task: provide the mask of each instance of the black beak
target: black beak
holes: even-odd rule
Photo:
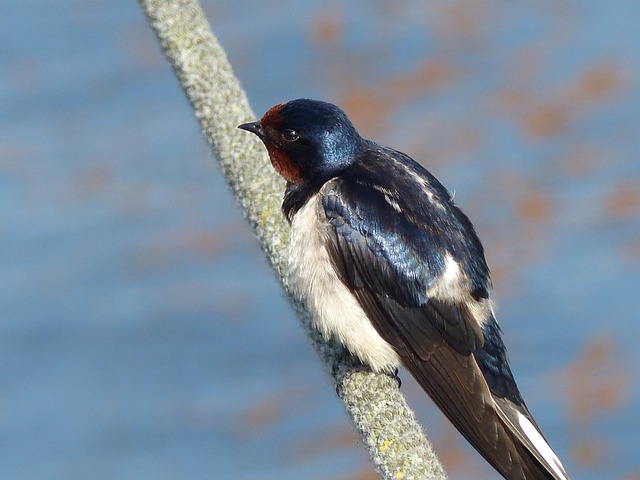
[[[261,126],[260,121],[254,121],[256,122],[245,123],[238,126],[239,129],[242,129],[250,132],[255,134],[259,137],[262,138],[264,137],[264,133]]]

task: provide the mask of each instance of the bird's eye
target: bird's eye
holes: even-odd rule
[[[294,142],[298,140],[299,138],[299,134],[295,131],[291,129],[285,129],[282,133],[282,138],[287,142]]]

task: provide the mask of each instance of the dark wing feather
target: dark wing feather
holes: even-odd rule
[[[518,429],[518,423],[514,417],[518,411],[530,417],[523,403],[517,406],[507,399],[501,399],[501,410],[496,408],[495,398],[488,387],[486,380],[473,355],[461,355],[442,338],[417,309],[400,306],[391,299],[376,295],[365,289],[355,291],[356,296],[383,338],[393,345],[400,356],[404,365],[434,402],[461,433],[496,470],[509,479],[556,479],[547,469],[540,468],[547,463],[541,456],[534,459],[530,442]],[[422,328],[418,331],[412,327],[422,320]],[[509,412],[509,422],[505,423],[504,412]]]
[[[448,418],[489,463],[509,479],[558,479],[519,426],[511,423],[519,411],[535,424],[521,398],[509,369],[501,340],[492,336],[478,338],[478,325],[466,306],[425,296],[427,289],[443,272],[443,256],[452,255],[470,279],[469,285],[473,297],[486,298],[489,285],[488,271],[481,246],[469,221],[451,202],[446,190],[432,177],[425,178],[432,183],[431,206],[407,205],[400,196],[390,200],[384,193],[424,188],[409,180],[406,172],[398,171],[367,184],[357,179],[370,178],[376,168],[367,173],[357,172],[329,182],[320,191],[326,216],[333,228],[329,230],[327,249],[336,271],[344,283],[349,286],[381,336],[396,349],[405,366]],[[444,226],[449,235],[435,234],[443,217],[455,223]],[[420,199],[425,192],[409,191],[405,198]],[[446,208],[450,215],[439,215],[428,208]],[[411,216],[398,214],[397,206],[405,209]],[[489,324],[497,326],[491,317]],[[494,402],[494,394],[501,403]]]
[[[483,249],[468,218],[452,204],[448,193],[437,180],[422,169],[429,189],[432,193],[432,203],[416,204],[406,203],[409,198],[419,199],[426,194],[404,169],[385,173],[384,179],[378,175],[373,160],[380,159],[373,157],[366,165],[357,165],[341,179],[335,179],[325,184],[321,191],[324,210],[335,234],[328,247],[337,272],[344,282],[352,288],[368,287],[385,294],[403,306],[422,308],[434,326],[452,347],[464,355],[470,353],[483,344],[482,333],[465,305],[442,301],[437,298],[427,298],[427,291],[445,272],[447,255],[452,257],[461,267],[469,283],[470,296],[487,299],[490,282]],[[386,192],[403,192],[403,197],[390,199]],[[402,214],[393,208],[391,201],[401,208]],[[424,321],[420,318],[415,326],[421,329]],[[362,183],[362,178],[370,179],[370,183]],[[446,209],[446,215],[437,209]]]

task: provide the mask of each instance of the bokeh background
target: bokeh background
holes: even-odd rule
[[[218,171],[184,97],[135,1],[7,1],[0,5],[0,473],[2,479],[374,479],[368,459]],[[430,2],[219,0],[202,3],[258,114],[277,102],[302,96],[332,101],[344,107],[363,135],[411,154],[438,176],[474,221],[486,247],[513,368],[533,412],[573,478],[640,480],[640,349],[640,27],[639,1],[557,0],[552,1],[436,0]],[[403,389],[454,479],[489,479],[497,476],[472,452],[404,373]]]

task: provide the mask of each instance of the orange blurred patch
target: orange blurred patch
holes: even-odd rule
[[[463,477],[464,478],[473,478],[477,480],[495,478],[495,471],[483,460],[481,456],[474,451],[459,434],[452,425],[448,424],[444,426],[441,434],[437,436],[433,442],[434,448],[447,473],[453,478]]]
[[[576,83],[572,88],[573,95],[576,99],[581,98],[585,100],[598,100],[611,94],[622,86],[623,83],[619,72],[612,67],[604,66],[594,66],[581,74]]]
[[[441,434],[434,443],[439,458],[447,472],[456,471],[460,473],[464,472],[468,474],[473,472],[469,460],[468,452],[463,448],[461,438],[452,427],[443,428]]]
[[[405,101],[410,97],[427,92],[432,91],[453,81],[456,76],[456,73],[452,65],[442,59],[435,58],[426,61],[414,70],[395,77],[386,82],[384,87],[386,91],[391,91],[395,95],[401,96]]]
[[[597,164],[606,159],[606,155],[597,147],[590,145],[583,144],[573,145],[571,150],[558,159],[558,165],[564,172],[572,177],[584,177],[592,173]]]
[[[605,459],[606,445],[602,440],[596,439],[585,439],[579,441],[573,448],[572,452],[576,462],[585,468],[595,467],[605,464]]]
[[[553,208],[554,199],[533,179],[514,171],[505,170],[497,173],[489,179],[486,188],[487,196],[495,196],[489,205],[498,203],[509,206],[508,214],[512,212],[514,216],[493,221],[498,222],[495,227],[482,232],[495,284],[500,284],[504,294],[513,288],[514,275],[515,270],[529,263],[539,262],[546,254],[553,230],[539,227],[542,222],[552,222],[557,209]],[[494,256],[491,252],[501,252]],[[502,275],[502,281],[498,278]]]
[[[356,472],[345,476],[338,477],[336,480],[378,480],[379,476],[375,472],[371,466],[364,466]]]
[[[241,414],[241,418],[234,422],[237,427],[236,434],[243,435],[249,435],[259,433],[267,429],[273,428],[277,424],[282,423],[283,418],[303,405],[310,394],[309,389],[305,387],[291,387],[293,388],[283,389],[274,394],[257,398],[254,404]]]
[[[355,430],[351,425],[341,423],[334,426],[330,426],[328,430],[322,431],[316,431],[313,437],[306,436],[303,438],[298,437],[292,440],[292,444],[283,450],[291,462],[300,462],[309,460],[310,458],[321,457],[327,453],[337,450],[342,450],[355,447],[359,443],[359,438]]]
[[[605,203],[606,212],[618,219],[626,219],[638,216],[640,215],[640,184],[625,183],[615,185],[613,190],[609,193]]]
[[[313,40],[320,45],[334,45],[340,42],[343,36],[345,27],[343,14],[334,10],[326,10],[317,14],[312,30]]]
[[[606,464],[609,456],[607,450],[608,446],[605,440],[596,436],[592,431],[595,423],[612,414],[628,402],[629,394],[629,373],[621,369],[622,362],[616,356],[618,349],[613,338],[606,336],[596,336],[589,341],[580,355],[559,374],[559,379],[568,404],[568,411],[573,427],[572,431],[576,437],[574,455],[577,462],[585,468]]]
[[[517,211],[524,222],[539,222],[548,218],[551,211],[551,206],[550,201],[543,192],[532,190],[526,190],[519,199],[517,205]]]
[[[546,138],[559,133],[569,124],[570,115],[566,105],[559,103],[548,102],[535,106],[530,112],[526,113],[523,119],[523,125],[526,133],[538,139]]]
[[[111,173],[108,167],[104,165],[100,165],[82,170],[74,176],[70,184],[64,185],[65,189],[61,192],[65,199],[72,202],[85,201],[99,195],[104,192],[108,184],[111,180]]]
[[[370,132],[367,134],[375,136],[385,132],[388,118],[394,106],[394,100],[388,96],[383,95],[376,89],[370,89],[360,85],[350,85],[343,91],[339,103],[347,113],[357,128]]]
[[[449,41],[452,39],[462,41],[474,41],[470,44],[477,44],[479,40],[483,38],[487,25],[492,23],[486,19],[490,14],[490,6],[488,2],[484,0],[461,0],[456,2],[443,2],[440,6],[440,8],[430,9],[430,12],[433,17],[430,27],[434,31],[441,41]]]
[[[590,340],[579,357],[566,368],[563,374],[566,384],[571,416],[578,425],[587,426],[603,414],[621,407],[628,398],[628,376],[625,372],[620,370],[620,362],[615,357],[618,350],[613,339],[606,336],[599,336]]]
[[[497,93],[493,98],[493,102],[499,111],[510,116],[520,123],[525,133],[535,140],[543,140],[555,135],[561,134],[577,119],[588,114],[597,104],[620,91],[624,85],[624,76],[617,68],[607,65],[593,65],[577,73],[564,84],[560,84],[548,92],[539,92],[535,89],[505,90]],[[513,62],[512,68],[515,76],[524,76],[523,84],[535,82],[537,78],[537,71],[525,68],[526,73],[522,74],[522,58],[528,57],[519,53]]]
[[[405,105],[417,97],[434,91],[453,81],[457,74],[456,70],[445,60],[436,58],[417,65],[413,70],[389,77],[373,87],[347,80],[342,81],[343,89],[339,101],[355,124],[373,136],[380,135],[386,131],[388,120],[395,110]]]
[[[135,250],[127,261],[127,266],[137,273],[154,271],[189,254],[194,254],[200,256],[204,259],[216,259],[223,252],[233,244],[232,237],[227,229],[211,230],[191,230],[185,231],[178,228],[163,232],[163,234],[155,237],[153,242],[148,243],[142,248]],[[233,232],[234,224],[228,228]]]
[[[253,430],[260,430],[271,427],[281,420],[282,416],[282,406],[279,398],[267,398],[254,405],[247,413],[246,420],[246,425]]]
[[[524,110],[528,106],[530,101],[529,94],[522,90],[514,89],[503,89],[496,92],[491,99],[493,104],[496,106],[498,111],[505,114],[514,115],[518,114]]]

